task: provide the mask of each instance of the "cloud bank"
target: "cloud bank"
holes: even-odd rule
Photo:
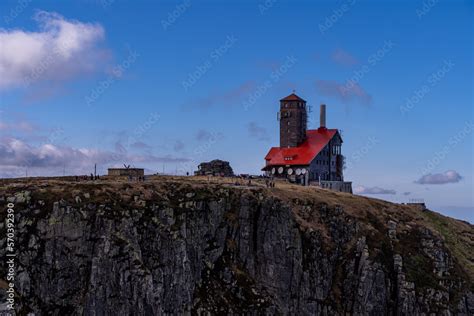
[[[354,189],[354,193],[359,194],[389,194],[393,195],[396,194],[396,191],[391,189],[386,189],[378,187],[370,187],[358,186]]]
[[[247,129],[250,136],[260,141],[269,141],[270,137],[267,130],[263,127],[259,126],[256,122],[251,122],[247,124]]]
[[[205,97],[197,99],[184,106],[186,108],[191,108],[208,109],[214,106],[231,106],[239,103],[239,100],[251,94],[255,90],[257,86],[255,82],[251,81],[247,81],[236,87],[229,90],[223,91],[218,91],[214,93],[210,93]]]
[[[42,81],[64,81],[82,75],[95,72],[105,65],[104,61],[108,59],[108,53],[99,46],[104,38],[104,29],[100,24],[84,23],[73,20],[67,20],[62,16],[56,13],[39,11],[33,16],[38,25],[38,30],[33,32],[16,29],[0,29],[0,90],[6,90],[22,86],[27,87],[34,83]]]
[[[460,182],[462,178],[460,174],[453,170],[450,170],[443,173],[433,174],[429,174],[422,176],[419,180],[415,181],[415,183],[420,184],[442,184],[455,183]]]
[[[358,83],[354,82],[348,82],[344,84],[329,80],[316,80],[316,88],[319,93],[326,96],[333,97],[338,99],[344,103],[357,102],[363,105],[371,105],[372,101],[372,96],[365,91]]]
[[[338,49],[331,54],[331,59],[336,63],[340,65],[347,66],[353,66],[358,64],[359,62],[356,58],[346,51],[345,51],[341,49]]]
[[[66,146],[59,146],[51,144],[43,144],[35,147],[15,138],[4,138],[0,140],[0,167],[1,165],[0,177],[15,177],[23,175],[26,168],[36,170],[36,174],[46,175],[58,175],[57,170],[66,166],[69,173],[82,174],[89,174],[95,163],[105,166],[121,166],[123,162],[130,163],[181,163],[188,162],[190,159],[175,157],[168,155],[159,157],[151,154],[137,154],[120,151],[116,152],[85,148],[74,148]]]

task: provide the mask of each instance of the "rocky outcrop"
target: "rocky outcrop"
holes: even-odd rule
[[[229,162],[220,160],[213,160],[209,162],[204,162],[199,165],[197,171],[195,171],[195,175],[200,176],[208,176],[206,175],[219,176],[230,177],[234,176],[234,173],[232,168],[231,167]]]
[[[38,188],[10,187],[4,194],[15,204],[17,241],[16,301],[18,314],[53,315],[147,315],[192,314],[374,315],[474,315],[474,300],[471,275],[459,262],[437,231],[427,228],[407,206],[404,210],[370,209],[362,213],[352,212],[350,204],[335,205],[292,193],[288,200],[278,189],[248,188],[174,182],[160,183],[81,186],[76,184]],[[0,255],[5,256],[5,242],[2,238]],[[468,234],[473,234],[472,225],[464,224]],[[0,298],[6,298],[4,289],[0,289]],[[0,234],[5,235],[5,226],[1,225]],[[351,203],[363,203],[357,197]],[[7,272],[2,264],[1,276]]]

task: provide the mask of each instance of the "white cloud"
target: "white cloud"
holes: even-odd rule
[[[34,32],[16,29],[0,29],[0,91],[21,86],[27,86],[32,83],[43,81],[67,80],[86,73],[94,72],[104,66],[104,61],[109,55],[99,45],[104,38],[104,30],[100,24],[84,23],[73,20],[68,20],[56,13],[40,11],[35,14],[34,19],[38,24],[39,30]]]
[[[370,187],[358,186],[354,189],[354,193],[359,194],[392,194],[392,195],[396,194],[396,191],[391,189],[386,189],[378,187]]]
[[[455,183],[460,182],[462,178],[459,173],[453,170],[450,170],[443,173],[433,174],[429,174],[422,176],[419,180],[415,181],[415,183],[420,184],[442,184]]]

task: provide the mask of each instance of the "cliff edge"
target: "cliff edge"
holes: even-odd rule
[[[79,182],[58,179],[2,180],[0,190],[1,215],[5,220],[8,202],[14,203],[16,238],[15,246],[16,256],[15,302],[17,315],[146,315],[191,314],[374,315],[474,315],[474,225],[429,211],[421,211],[413,207],[327,190],[277,183],[276,188],[268,188],[254,180],[251,186],[234,184],[232,178],[210,181],[197,177],[157,177],[147,182],[135,183],[108,180]],[[0,304],[7,299],[7,266],[3,263],[0,267]],[[6,259],[6,224],[2,221],[0,228],[0,255]]]

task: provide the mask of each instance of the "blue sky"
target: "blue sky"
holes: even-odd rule
[[[41,175],[90,173],[96,161],[102,173],[109,166],[125,163],[146,167],[151,172],[182,173],[193,170],[199,162],[217,158],[228,160],[237,173],[258,173],[264,162],[263,158],[270,147],[278,145],[278,100],[294,91],[313,106],[310,128],[318,127],[318,104],[327,103],[328,127],[342,129],[344,141],[343,151],[349,164],[345,174],[360,194],[401,202],[422,197],[430,207],[448,215],[474,222],[473,181],[473,1],[278,1],[115,1],[111,0],[57,1],[1,1],[0,6],[0,96],[1,176]],[[60,43],[66,43],[65,51],[57,53],[54,49]],[[31,79],[26,87],[24,77]]]

